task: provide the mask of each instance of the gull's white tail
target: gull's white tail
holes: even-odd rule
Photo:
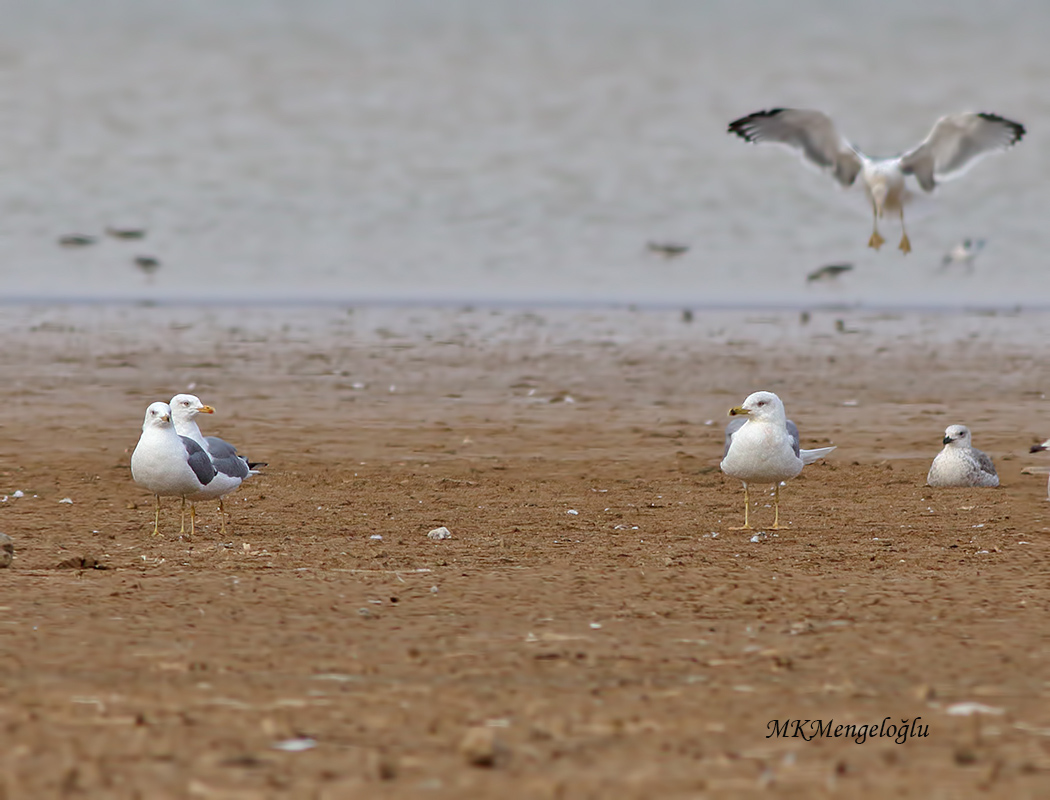
[[[800,449],[799,453],[800,457],[805,465],[811,464],[818,460],[823,458],[835,450],[837,446],[814,449]]]

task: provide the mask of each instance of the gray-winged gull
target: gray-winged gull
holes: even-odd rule
[[[226,530],[223,497],[238,488],[244,479],[254,472],[253,467],[266,465],[261,463],[249,463],[246,458],[240,456],[233,445],[215,436],[204,437],[195,419],[199,413],[214,414],[214,408],[204,404],[195,395],[179,394],[172,398],[170,404],[176,431],[181,435],[191,439],[201,446],[208,454],[217,472],[215,480],[194,497],[188,498],[192,501],[218,499],[222,533]]]
[[[131,470],[134,481],[155,494],[155,522],[154,535],[159,535],[159,522],[160,496],[180,496],[183,501],[183,523],[180,533],[184,533],[184,513],[186,500],[202,492],[216,478],[216,471],[206,451],[196,442],[177,433],[172,420],[172,410],[166,402],[154,402],[147,408],[140,438],[131,457]],[[195,532],[191,505],[191,535]]]
[[[943,440],[944,448],[934,459],[928,473],[927,484],[932,487],[999,487],[999,479],[991,458],[985,453],[973,447],[970,429],[962,425],[951,425],[946,428]]]
[[[772,483],[775,487],[774,500],[775,516],[772,529],[779,529],[779,486],[781,481],[797,476],[805,465],[824,457],[834,450],[836,446],[807,450],[801,449],[798,429],[794,422],[787,419],[782,400],[773,392],[761,391],[749,395],[741,406],[734,407],[729,412],[730,416],[743,415],[745,419],[734,419],[727,425],[725,443],[724,457],[720,465],[725,474],[739,479],[744,483],[745,517],[744,526],[730,530],[751,530],[749,518],[749,483]]]
[[[878,222],[887,211],[899,214],[903,232],[899,247],[905,254],[912,250],[904,225],[904,208],[917,192],[906,183],[906,177],[913,176],[923,191],[931,193],[938,183],[960,176],[984,156],[1007,149],[1021,140],[1025,132],[1023,125],[994,114],[979,112],[962,112],[941,117],[923,142],[903,155],[886,158],[869,158],[839,133],[833,121],[820,110],[777,108],[751,114],[731,122],[727,130],[752,143],[770,142],[786,146],[796,151],[807,161],[828,172],[844,187],[852,186],[859,175],[874,214],[873,231],[867,245],[877,250],[885,241],[878,231]]]

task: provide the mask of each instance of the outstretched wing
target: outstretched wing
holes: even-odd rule
[[[926,192],[933,190],[937,182],[953,179],[963,174],[980,159],[990,154],[1005,150],[1019,142],[1025,133],[1025,126],[994,114],[969,112],[941,116],[923,143],[900,158],[900,168],[906,174],[913,174]]]
[[[779,108],[754,113],[731,122],[728,127],[728,132],[734,133],[749,142],[756,143],[770,142],[786,146],[796,151],[805,159],[830,174],[844,187],[849,187],[854,183],[863,165],[862,158],[856,150],[837,130],[832,120],[824,113],[816,110]]]

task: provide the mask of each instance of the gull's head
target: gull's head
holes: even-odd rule
[[[147,408],[142,428],[144,431],[151,428],[163,428],[172,426],[172,415],[170,406],[166,403],[157,401],[151,404]]]
[[[952,425],[946,428],[942,444],[960,447],[971,447],[971,434],[968,428],[962,425]]]
[[[749,395],[741,406],[733,407],[729,412],[729,416],[745,415],[749,418],[761,421],[774,420],[782,420],[786,418],[783,404],[778,396],[772,392],[760,391]]]
[[[214,413],[214,408],[203,404],[197,396],[186,394],[177,394],[171,399],[170,404],[173,416],[176,422],[187,422],[191,420],[199,413]]]

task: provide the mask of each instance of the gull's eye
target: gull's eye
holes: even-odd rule
[[[758,401],[757,405],[760,407],[765,406],[767,401],[763,400],[762,401]]]

